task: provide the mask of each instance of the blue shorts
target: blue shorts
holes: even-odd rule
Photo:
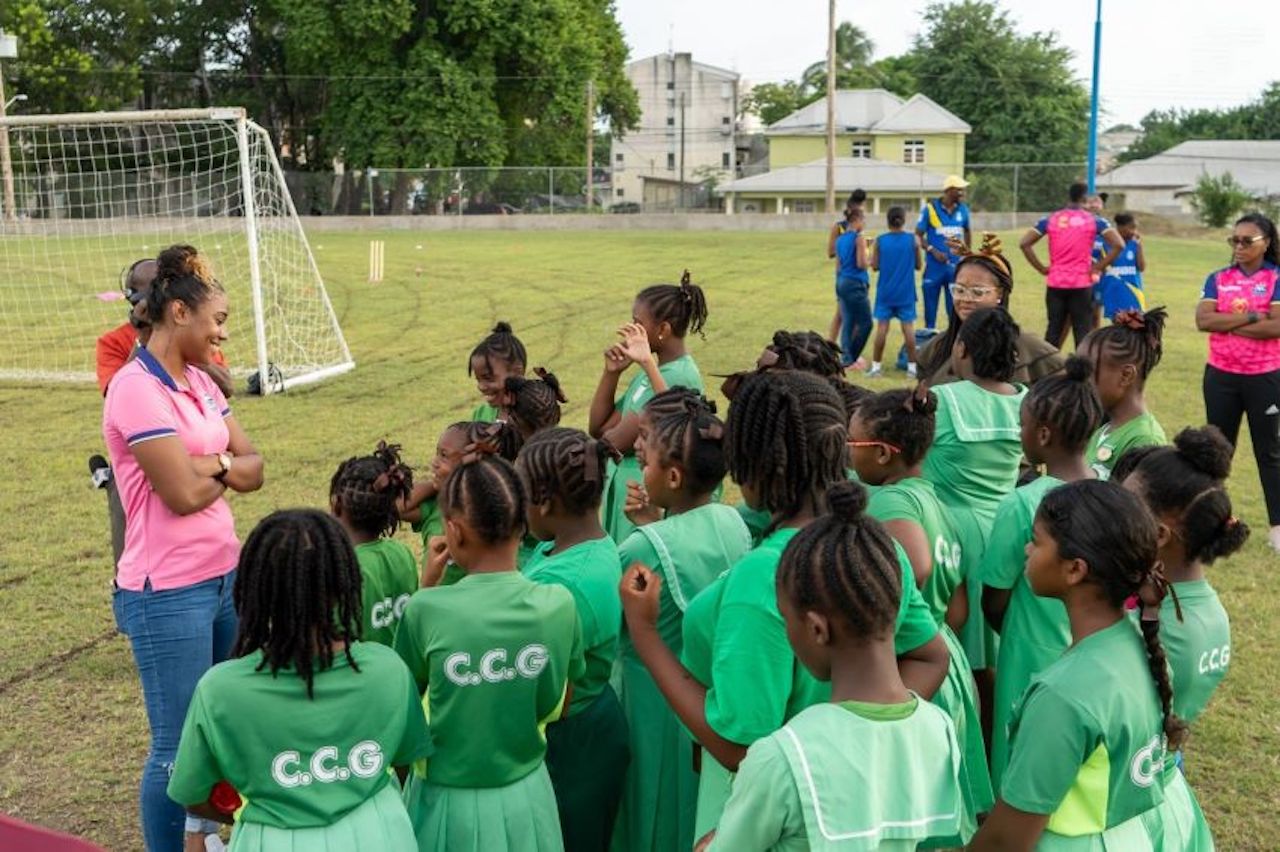
[[[913,302],[906,305],[885,305],[878,303],[874,306],[873,317],[876,321],[885,322],[895,318],[904,323],[913,323],[917,318],[916,304]]]

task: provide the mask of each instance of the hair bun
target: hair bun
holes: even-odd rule
[[[836,482],[828,488],[827,497],[830,513],[838,519],[846,523],[853,523],[863,515],[868,504],[869,497],[868,492],[861,483],[852,481]]]
[[[1067,357],[1064,368],[1064,374],[1067,379],[1076,382],[1084,382],[1093,378],[1094,366],[1089,359],[1074,354]]]
[[[1199,428],[1186,428],[1176,435],[1173,442],[1178,455],[1190,465],[1214,480],[1222,481],[1227,479],[1230,473],[1231,463],[1234,450],[1221,431],[1215,426],[1211,425]]]
[[[505,321],[498,321],[493,328],[491,334],[513,334],[513,328],[509,322]]]

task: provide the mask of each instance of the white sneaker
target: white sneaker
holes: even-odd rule
[[[1280,525],[1270,527],[1269,540],[1269,546],[1276,551],[1280,551]]]
[[[917,363],[909,363],[907,369],[907,375],[911,378],[917,378]]]
[[[866,372],[866,377],[871,378],[881,376],[883,373],[882,365],[878,362],[872,362],[870,369]]]

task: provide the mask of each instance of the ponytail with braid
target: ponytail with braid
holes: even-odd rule
[[[566,512],[574,516],[597,511],[602,500],[608,461],[620,461],[621,454],[607,441],[595,439],[580,430],[558,427],[539,432],[523,447],[517,460],[517,468],[530,500],[535,506],[557,500]]]
[[[331,479],[330,498],[336,513],[341,514],[354,529],[372,538],[394,535],[400,523],[397,501],[407,500],[412,490],[413,479],[411,469],[400,461],[400,445],[390,445],[381,440],[372,455],[349,458],[341,464]]]
[[[561,406],[568,403],[556,375],[541,367],[537,367],[533,370],[537,377],[532,379],[521,376],[510,376],[505,379],[506,402],[505,409],[511,422],[525,440],[541,430],[559,425],[561,418]]]
[[[494,453],[491,445],[480,443],[468,448],[467,454],[446,480],[439,494],[440,507],[444,518],[463,518],[485,544],[497,544],[518,538],[525,533],[527,499],[524,487],[513,465],[504,458]]]
[[[1024,410],[1031,416],[1036,424],[1043,424],[1051,429],[1055,439],[1065,450],[1083,452],[1091,437],[1101,424],[1104,414],[1103,407],[1091,378],[1093,374],[1093,364],[1081,357],[1072,354],[1067,359],[1064,371],[1043,378],[1031,386],[1023,401]]]
[[[1162,306],[1144,312],[1133,310],[1118,311],[1115,315],[1111,325],[1096,329],[1088,334],[1079,348],[1084,352],[1088,352],[1099,367],[1104,362],[1116,365],[1133,364],[1137,370],[1139,387],[1143,386],[1151,373],[1159,363],[1163,354],[1163,330],[1168,318],[1168,312]]]
[[[692,282],[687,268],[682,274],[679,285],[661,284],[649,286],[637,294],[636,301],[645,304],[652,314],[653,320],[657,323],[667,322],[670,326],[673,336],[683,338],[691,331],[705,337],[703,331],[708,315],[707,302],[702,288]]]

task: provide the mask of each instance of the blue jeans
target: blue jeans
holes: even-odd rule
[[[945,294],[946,316],[948,318],[953,314],[953,299],[948,286],[955,281],[955,265],[943,266],[929,263],[926,267],[921,289],[924,303],[924,323],[926,328],[937,328],[936,323],[940,298]]]
[[[231,602],[235,571],[220,577],[177,589],[154,591],[148,581],[142,592],[116,588],[113,594],[113,609],[119,629],[128,636],[140,677],[151,734],[151,745],[142,773],[140,800],[144,841],[148,852],[182,852],[185,809],[168,798],[167,789],[185,717],[198,679],[214,664],[228,658],[239,622]]]
[[[869,284],[864,281],[848,278],[838,278],[836,285],[836,296],[841,309],[841,318],[840,344],[843,355],[843,363],[847,366],[857,360],[865,346],[873,328],[871,306],[868,296]]]

